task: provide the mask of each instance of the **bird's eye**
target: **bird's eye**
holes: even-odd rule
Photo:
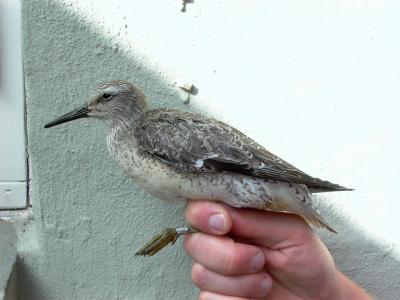
[[[108,93],[103,93],[102,98],[107,100],[111,99],[112,95]]]

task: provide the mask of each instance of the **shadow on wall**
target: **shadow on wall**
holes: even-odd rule
[[[21,234],[18,264],[18,299],[67,299],[78,298],[99,299],[114,298],[145,299],[194,299],[197,292],[189,280],[190,261],[184,254],[179,244],[150,259],[134,259],[133,253],[151,236],[162,227],[183,224],[183,203],[170,204],[154,200],[125,177],[108,154],[106,149],[104,128],[96,121],[81,120],[49,130],[42,129],[45,123],[84,102],[89,95],[86,91],[93,89],[97,83],[111,79],[127,79],[141,86],[153,105],[198,110],[195,106],[185,106],[175,87],[167,81],[159,71],[148,68],[143,57],[127,52],[111,39],[101,34],[99,30],[56,1],[23,1],[24,66],[26,90],[29,155],[32,169],[31,191],[35,220],[34,227]],[[398,273],[400,263],[391,251],[368,239],[350,223],[346,217],[340,216],[330,207],[322,207],[323,212],[341,234],[336,236],[322,233],[324,240],[335,257],[340,269],[381,299],[395,299],[399,293],[400,280]],[[39,249],[29,245],[32,240],[41,240]]]
[[[340,234],[332,235],[328,232],[324,231],[319,231],[321,238],[333,256],[338,269],[358,283],[378,299],[397,299],[400,292],[400,260],[398,252],[395,248],[388,245],[372,239],[355,224],[350,220],[349,216],[343,215],[331,204],[323,203],[323,198],[321,198],[319,208],[322,214],[327,216],[333,221],[334,227]]]

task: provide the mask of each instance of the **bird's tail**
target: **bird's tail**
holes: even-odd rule
[[[324,181],[318,178],[313,178],[311,182],[307,184],[310,193],[321,193],[326,192],[347,191],[352,191],[355,189],[345,187],[337,184],[332,183],[328,181]]]
[[[268,209],[276,211],[284,211],[298,215],[302,217],[307,223],[313,227],[324,228],[328,230],[333,233],[337,233],[324,219],[320,214],[316,207],[314,206],[308,189],[305,185],[301,184],[292,184],[290,188],[281,189],[274,195],[273,200],[275,204],[267,208]]]
[[[332,228],[324,219],[320,214],[318,210],[313,203],[308,188],[304,185],[298,185],[297,190],[300,193],[296,194],[297,200],[293,205],[293,212],[299,215],[310,225],[314,227],[320,228],[324,228],[328,230],[333,233],[337,233],[337,231]]]
[[[322,228],[324,228],[333,233],[337,234],[338,232],[334,229],[326,222],[315,208],[314,208],[312,212],[308,213],[307,216],[302,214],[303,215],[300,215],[307,223],[313,227]]]

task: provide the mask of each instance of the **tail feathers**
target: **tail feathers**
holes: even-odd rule
[[[293,197],[291,203],[292,205],[293,213],[300,215],[308,224],[314,227],[320,228],[324,228],[333,233],[337,233],[322,217],[317,209],[314,205],[310,195],[310,192],[307,186],[303,185],[297,185],[296,189],[300,192],[293,195],[297,201],[293,201]]]
[[[285,204],[281,201],[274,201],[274,204],[266,206],[265,205],[263,209],[279,212],[287,212],[295,214],[301,217],[312,227],[320,228],[324,228],[333,233],[337,234],[338,232],[329,225],[321,216],[316,208],[314,208],[310,202],[306,203],[296,202],[297,205],[289,205]]]
[[[355,189],[345,187],[337,184],[332,183],[328,181],[324,181],[318,178],[313,178],[312,182],[307,184],[308,190],[312,193],[330,192],[341,191],[352,191]]]
[[[313,227],[324,228],[333,233],[337,233],[323,218],[315,207],[311,198],[309,188],[303,184],[292,184],[287,186],[284,182],[279,184],[271,185],[269,187],[272,193],[270,199],[271,201],[264,203],[263,209],[280,212],[289,212],[301,216],[307,223]]]
[[[286,194],[281,194],[279,198],[277,198],[278,202],[286,204],[286,211],[296,214],[302,217],[307,223],[313,227],[324,228],[333,233],[337,233],[323,218],[320,214],[316,207],[315,207],[311,198],[309,189],[304,185],[300,184],[292,185],[292,189],[285,190]]]
[[[331,227],[315,210],[311,215],[307,216],[301,215],[306,222],[313,227],[322,228],[324,228],[333,233],[337,234],[338,232]]]
[[[343,187],[332,188],[316,187],[310,186],[309,189],[310,193],[319,193],[330,192],[347,191],[354,191],[354,189]]]
[[[328,230],[333,233],[337,233],[322,217],[317,209],[314,205],[309,193],[303,196],[306,201],[298,201],[292,202],[293,206],[292,207],[292,212],[301,216],[307,223],[313,227],[324,228]],[[305,187],[305,192],[307,189]]]

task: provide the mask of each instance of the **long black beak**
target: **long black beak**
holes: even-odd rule
[[[51,122],[47,123],[44,127],[47,128],[51,127],[67,122],[81,118],[83,118],[88,117],[88,113],[91,111],[86,105],[82,107],[74,110],[56,119]]]

